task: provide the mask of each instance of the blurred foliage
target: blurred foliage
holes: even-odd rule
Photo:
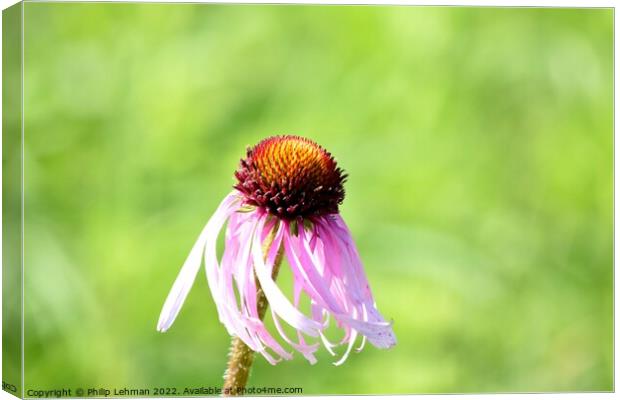
[[[230,338],[218,320],[204,276],[200,275],[175,325],[166,335],[154,331],[159,311],[180,267],[205,222],[233,183],[232,174],[246,147],[272,134],[291,133],[312,137],[331,151],[350,175],[342,212],[358,243],[379,308],[393,324],[400,343],[389,352],[368,347],[337,368],[324,350],[313,367],[299,355],[274,367],[258,358],[249,384],[259,386],[301,386],[306,394],[612,390],[612,318],[613,10],[607,9],[484,8],[352,6],[60,3],[25,4],[26,379],[26,388],[220,386]]]

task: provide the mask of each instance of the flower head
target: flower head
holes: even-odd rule
[[[239,183],[234,187],[244,195],[246,204],[258,206],[280,218],[289,219],[302,219],[307,217],[338,213],[338,205],[344,200],[344,189],[343,184],[346,177],[331,155],[320,146],[311,140],[297,136],[273,136],[262,141],[253,148],[247,149],[247,157],[241,160],[239,168],[235,175]]]
[[[300,353],[312,363],[316,362],[315,354],[321,342],[333,356],[336,345],[347,343],[347,348],[337,365],[347,358],[357,339],[361,336],[360,351],[366,340],[380,349],[392,347],[396,342],[390,323],[386,322],[377,309],[357,250],[349,230],[337,210],[343,200],[345,175],[331,155],[315,142],[298,136],[276,136],[265,139],[249,150],[235,174],[237,181],[233,191],[222,202],[203,230],[182,268],[163,307],[158,324],[158,331],[166,331],[174,321],[192,285],[204,256],[207,279],[220,319],[230,334],[238,337],[251,349],[262,354],[270,363],[292,358],[292,354],[283,347],[282,341]],[[284,254],[293,276],[293,300],[288,299],[275,282],[279,257]],[[323,335],[332,318],[345,333],[339,343],[332,343]],[[263,321],[261,295],[268,301],[276,332],[268,331]],[[225,249],[220,259],[216,253],[216,241],[226,222]],[[302,297],[310,298],[310,311],[308,316],[299,309]],[[290,338],[284,330],[282,321],[296,330],[297,338]]]

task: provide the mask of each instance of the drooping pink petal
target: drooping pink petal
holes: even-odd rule
[[[336,366],[342,365],[345,362],[349,355],[353,347],[358,335],[357,331],[353,330],[348,341],[348,346],[346,351],[342,357],[337,361],[333,363]]]
[[[205,244],[209,236],[213,234],[220,222],[223,223],[235,207],[239,200],[236,191],[225,197],[214,214],[207,223],[191,250],[178,275],[164,303],[157,325],[157,330],[164,333],[171,326],[178,314],[195,280],[196,276],[201,264],[201,260]]]
[[[220,265],[217,257],[216,250],[217,239],[220,231],[226,221],[236,209],[234,209],[217,221],[218,223],[211,235],[208,235],[205,245],[205,251],[204,255],[205,263],[205,269],[208,283],[212,296],[217,308],[220,320],[225,326],[229,334],[238,336],[242,340],[252,349],[256,351],[261,351],[262,347],[250,334],[246,328],[247,322],[236,306],[229,301],[235,296],[231,278],[233,261],[228,260],[226,264]],[[232,242],[231,244],[233,253],[236,246]],[[248,229],[254,229],[250,225]]]
[[[284,245],[287,258],[295,276],[299,283],[309,294],[312,299],[324,308],[328,308],[331,310],[341,310],[336,301],[330,293],[325,279],[319,275],[316,265],[310,260],[308,254],[303,251],[302,239],[303,235],[303,228],[299,233],[297,237],[291,235],[286,237],[284,241]]]
[[[306,345],[301,343],[297,343],[290,339],[284,330],[280,322],[280,319],[272,308],[271,312],[273,321],[277,331],[284,340],[286,342],[293,347],[298,351],[305,354],[314,352],[318,349],[318,345]]]
[[[254,262],[254,270],[269,303],[277,315],[287,322],[290,325],[308,335],[313,337],[317,337],[322,326],[314,320],[308,318],[302,313],[294,307],[278,287],[271,277],[271,271],[276,251],[268,254],[267,261],[267,265],[263,260],[263,256],[261,250],[261,245],[259,237],[255,235],[254,240],[254,244],[252,249]],[[277,250],[281,244],[284,232],[282,224],[280,225],[276,234],[273,244]],[[262,217],[258,224],[259,232],[265,224],[265,217]]]
[[[316,364],[317,360],[314,354],[319,348],[319,343],[317,342],[311,344],[307,344],[303,335],[299,330],[297,333],[299,343],[296,347],[302,354],[310,363],[311,365]],[[299,285],[294,285],[294,303],[295,307],[299,308],[299,304],[301,295],[303,290]],[[326,325],[321,324],[323,329]]]
[[[213,296],[219,299],[219,308],[220,318],[230,334],[239,337],[252,349],[262,354],[269,363],[275,364],[282,359],[291,359],[292,355],[284,350],[280,344],[271,336],[258,316],[255,306],[256,300],[256,289],[252,269],[252,261],[250,255],[254,235],[258,235],[257,223],[262,214],[259,210],[242,214],[236,213],[231,216],[227,229],[225,250],[217,273],[219,282],[219,292]],[[248,308],[246,301],[246,286],[250,286],[250,294],[254,307]],[[272,349],[280,358],[273,358],[266,349]],[[234,290],[234,285],[238,287],[239,297],[239,302]]]
[[[365,346],[365,345],[367,341],[367,337],[362,335],[362,340],[360,346],[355,349],[356,352],[361,352]]]
[[[229,333],[242,337],[247,332],[238,332],[239,328],[243,329],[246,324],[244,320],[244,316],[240,310],[234,287],[235,283],[233,278],[237,269],[243,264],[244,260],[247,262],[247,251],[244,255],[244,242],[250,241],[253,230],[253,226],[250,224],[242,228],[239,223],[238,213],[233,213],[229,220],[227,229],[225,250],[219,267],[217,270],[219,292],[213,294],[213,298],[218,298],[220,304],[219,311],[224,314],[221,318],[225,324]],[[235,231],[235,235],[230,233]]]
[[[330,290],[335,286],[342,286],[342,281],[335,279],[331,269],[328,265],[328,261],[333,262],[323,252],[325,245],[315,229],[308,230],[300,229],[297,236],[290,236],[284,241],[288,259],[296,279],[296,283],[300,284],[309,295],[313,309],[313,319],[318,320],[317,313],[321,308],[328,319],[330,314],[337,315],[341,314],[346,315],[349,309],[346,297],[343,291],[335,293]],[[345,330],[340,343],[348,342],[351,332],[351,328],[336,318],[337,325]],[[322,332],[320,338],[330,354],[335,355],[333,350],[337,345],[330,342]],[[327,319],[321,326],[327,327]],[[335,253],[333,259],[338,260]],[[314,251],[311,249],[314,242]]]
[[[377,310],[355,245],[343,221],[337,215],[315,218],[315,232],[308,233],[300,231],[299,238],[291,241],[293,244],[290,249],[292,264],[304,271],[301,275],[307,280],[306,284],[312,288],[308,292],[312,299],[331,313],[346,333],[340,343],[349,342],[356,333],[362,333],[375,347],[386,348],[395,345],[395,339],[390,323],[386,322]],[[327,294],[323,285],[331,280]],[[310,241],[310,234],[315,242],[313,251]],[[322,276],[317,276],[322,266],[323,270]]]
[[[346,224],[339,215],[334,215],[333,218],[324,218],[324,225],[333,229],[324,229],[323,232],[337,248],[330,251],[341,251],[346,257],[347,263],[344,272],[348,280],[347,293],[351,294],[357,303],[361,302],[361,311],[362,318],[353,318],[349,315],[340,317],[343,321],[362,334],[375,346],[379,348],[388,348],[396,345],[396,339],[390,323],[386,322],[377,309],[357,250]]]
[[[283,359],[292,359],[292,354],[284,350],[268,331],[258,315],[257,302],[257,290],[253,268],[253,260],[251,256],[251,248],[254,243],[254,235],[260,235],[262,231],[263,240],[260,241],[264,243],[264,238],[275,225],[276,221],[268,226],[269,230],[264,229],[260,230],[255,226],[263,213],[256,211],[251,218],[255,227],[249,237],[240,238],[244,246],[244,257],[236,263],[243,266],[238,275],[237,280],[240,296],[240,301],[243,307],[242,312],[246,318],[248,324],[247,328],[251,336],[260,343],[273,351]],[[269,250],[270,255],[277,250],[273,243]],[[273,359],[273,363],[279,360]]]
[[[303,356],[309,361],[311,365],[313,365],[318,362],[317,361],[316,356],[315,358],[314,353],[318,350],[319,346],[317,342],[317,344],[310,345],[313,347],[308,351],[301,351]],[[306,346],[305,340],[301,332],[298,331],[297,333],[300,345],[304,346],[305,344]]]
[[[252,236],[254,232],[257,218],[254,213],[236,213],[231,216],[227,230],[227,234],[231,234],[226,239],[226,246],[222,260],[222,266],[230,269],[236,285],[239,298],[239,305],[245,315],[249,315],[246,309],[246,286],[252,280],[248,278],[252,268],[251,251]],[[229,247],[235,251],[228,252]]]

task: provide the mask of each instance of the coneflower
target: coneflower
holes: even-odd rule
[[[163,333],[174,321],[194,281],[204,256],[207,279],[220,319],[233,339],[224,388],[234,395],[245,387],[255,351],[272,364],[292,358],[292,354],[267,330],[263,320],[269,304],[277,335],[291,348],[300,353],[313,365],[316,361],[314,354],[322,343],[330,354],[335,355],[334,349],[339,344],[347,344],[347,348],[335,364],[340,365],[346,360],[359,336],[361,340],[358,350],[362,349],[367,340],[377,348],[390,348],[397,343],[390,323],[386,322],[377,309],[357,250],[349,230],[339,214],[339,207],[345,195],[343,184],[346,177],[330,153],[314,142],[303,137],[286,135],[267,138],[248,150],[235,175],[237,182],[232,192],[226,196],[203,230],[183,266],[164,304],[157,327]],[[286,297],[275,282],[284,254],[293,275],[293,302]],[[330,318],[345,332],[338,344],[331,343],[323,333],[329,325]],[[216,241],[227,220],[224,252],[219,260],[216,252]],[[299,308],[302,294],[310,299],[310,315],[304,314]],[[297,337],[289,338],[282,326],[282,320],[297,331]]]

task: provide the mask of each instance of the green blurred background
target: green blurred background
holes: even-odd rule
[[[393,322],[399,345],[386,352],[369,346],[338,368],[323,349],[312,367],[301,356],[273,367],[260,357],[255,365],[250,386],[301,386],[306,394],[550,391],[612,391],[613,157],[613,13],[612,9],[464,8],[162,4],[25,3],[25,190],[26,194],[25,313],[25,389],[72,387],[174,387],[220,385],[230,340],[219,321],[202,271],[174,326],[164,335],[154,330],[163,301],[200,230],[233,183],[232,174],[246,147],[272,134],[292,133],[311,137],[331,151],[350,176],[342,212],[357,241],[380,311]],[[291,284],[285,273],[280,283]]]

